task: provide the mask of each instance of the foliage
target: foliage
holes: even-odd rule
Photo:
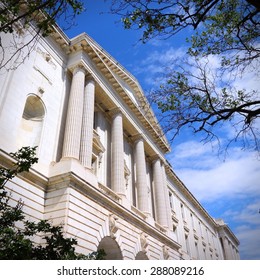
[[[36,157],[36,147],[32,148],[28,147],[23,147],[18,152],[10,154],[15,161],[13,168],[10,169],[2,167],[0,170],[0,259],[4,260],[8,259],[17,260],[25,259],[23,260],[35,259],[46,260],[71,259],[69,260],[82,259],[88,260],[93,259],[103,259],[105,255],[104,251],[101,250],[87,255],[77,254],[74,247],[77,243],[76,238],[65,238],[63,235],[63,229],[61,225],[53,226],[48,220],[41,220],[38,222],[28,221],[25,216],[22,210],[23,205],[20,200],[14,207],[9,204],[10,196],[4,187],[6,183],[19,173],[29,170],[32,165],[38,161]],[[39,244],[34,241],[36,237],[41,238],[42,242]]]
[[[227,122],[236,131],[224,145],[229,145],[234,141],[243,139],[242,145],[248,149],[253,149],[260,150],[259,135],[259,128],[257,122],[260,112],[259,106],[260,101],[256,100],[257,92],[243,89],[237,90],[233,85],[229,85],[220,79],[216,82],[217,69],[212,69],[212,65],[203,61],[195,60],[194,64],[186,61],[185,67],[180,67],[175,71],[168,73],[167,82],[161,85],[159,89],[153,91],[150,97],[152,102],[155,102],[162,113],[161,115],[165,130],[171,132],[172,140],[176,137],[182,127],[188,126],[195,133],[203,132],[203,140],[208,141],[218,138],[215,133],[216,129],[222,129],[223,124]]]
[[[257,28],[259,28],[259,16],[260,4],[256,0],[254,5],[245,0],[157,0],[151,0],[147,1],[141,0],[135,0],[131,1],[123,0],[112,0],[112,12],[121,15],[125,29],[135,28],[143,30],[143,42],[145,42],[153,37],[158,36],[167,38],[176,34],[184,29],[190,27],[196,30],[200,29],[196,35],[192,37],[194,42],[193,47],[200,47],[209,53],[222,51],[231,47],[233,48],[238,44],[246,45],[244,47],[252,47],[254,40],[258,38],[259,34]]]
[[[79,0],[63,0],[59,1],[51,0],[36,0],[32,1],[16,0],[6,0],[4,1],[0,1],[0,70],[3,69],[9,70],[15,69],[24,62],[37,42],[40,35],[45,37],[49,35],[54,31],[53,27],[57,21],[62,25],[63,30],[69,29],[74,23],[76,16],[84,10],[83,2]],[[6,46],[4,37],[9,38],[9,42]],[[29,29],[31,33],[30,37],[25,31]]]
[[[184,30],[188,34],[192,35],[186,39],[190,46],[184,59],[173,62],[171,67],[162,79],[161,86],[155,90],[151,91],[149,98],[156,103],[161,112],[162,124],[166,131],[172,131],[173,139],[183,127],[191,127],[195,133],[203,132],[207,140],[217,137],[217,132],[222,124],[229,122],[235,131],[230,141],[243,140],[244,147],[260,150],[259,143],[259,129],[257,123],[260,113],[260,95],[258,89],[250,88],[246,84],[241,87],[240,81],[259,77],[260,44],[259,40],[260,28],[260,6],[259,1],[235,0],[151,0],[147,1],[139,0],[130,1],[122,0],[114,0],[111,11],[121,15],[125,29],[134,28],[143,30],[142,41],[145,43],[152,38],[157,37],[166,39]],[[220,61],[216,67],[212,61]]]
[[[83,10],[83,2],[76,0],[60,0],[62,1],[46,0],[24,1],[4,0],[6,1],[0,1],[3,3],[0,7],[0,32],[9,33],[13,33],[18,24],[23,26],[20,27],[25,28],[30,22],[34,21],[39,30],[41,30],[43,36],[48,35],[50,31],[50,27],[58,20],[62,18],[68,25],[71,25],[71,20],[78,14]]]

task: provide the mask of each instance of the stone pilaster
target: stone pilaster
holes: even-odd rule
[[[74,158],[79,160],[80,145],[81,133],[82,120],[83,108],[84,88],[85,78],[85,70],[81,66],[77,66],[74,70],[70,92],[68,107],[66,123],[65,130],[63,147],[63,151],[62,158]]]
[[[142,211],[146,213],[149,213],[148,195],[148,191],[146,175],[146,165],[144,147],[144,141],[142,137],[140,136],[139,135],[135,142],[135,152],[136,172],[136,180],[137,194],[138,208]]]
[[[159,158],[158,158],[153,161],[153,176],[154,192],[154,196],[156,217],[156,221],[161,225],[165,227],[168,227],[167,211],[165,208],[165,195],[163,179],[162,171],[161,162]]]
[[[86,83],[84,95],[83,118],[82,123],[81,140],[80,149],[80,161],[84,167],[91,169],[92,159],[92,152],[93,132],[94,110],[95,88],[95,82],[90,79],[86,81]]]
[[[111,180],[112,190],[113,190],[120,195],[125,195],[124,169],[124,155],[123,132],[123,119],[122,112],[119,110],[121,109],[117,109],[112,112],[112,124],[111,135],[112,147],[111,170]]]

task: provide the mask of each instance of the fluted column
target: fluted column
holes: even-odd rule
[[[225,237],[223,237],[223,242],[225,253],[226,259],[231,260],[232,258],[232,256],[230,244],[227,238]]]
[[[166,175],[165,166],[163,163],[161,167],[162,169],[163,185],[165,196],[165,209],[168,222],[168,226],[172,231],[172,225],[171,210],[169,198],[169,193],[167,183],[167,179]]]
[[[64,139],[63,148],[63,158],[67,157],[72,158],[79,159],[81,132],[82,119],[83,109],[84,85],[85,79],[85,71],[82,67],[78,66],[74,69],[70,93],[68,107],[66,123]]]
[[[95,83],[93,80],[89,79],[86,83],[84,95],[83,117],[82,124],[81,140],[80,151],[80,161],[84,167],[91,168],[92,160],[92,150],[93,132],[94,110],[95,87]]]
[[[140,135],[135,142],[135,151],[136,171],[136,180],[137,192],[138,208],[142,211],[147,213],[149,212],[148,197],[148,192],[146,174],[146,165],[144,147],[144,142],[142,137]]]
[[[153,161],[153,173],[154,193],[154,197],[156,213],[156,219],[158,223],[165,227],[168,227],[167,211],[165,208],[165,195],[163,179],[162,173],[161,162],[159,158],[158,158]]]
[[[112,127],[111,131],[112,135],[111,134],[112,147],[111,170],[111,179],[112,189],[117,193],[121,195],[125,195],[124,171],[124,156],[123,133],[123,119],[122,112],[118,109],[113,112],[112,121]]]

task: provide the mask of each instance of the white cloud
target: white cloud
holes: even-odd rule
[[[244,259],[248,259],[252,260],[253,259],[257,259],[259,260],[260,237],[260,228],[252,228],[245,226],[240,228],[236,231],[236,235],[239,240],[240,240],[240,244],[239,249],[241,258]]]
[[[256,157],[255,153],[248,151],[244,151],[233,145],[240,144],[234,142],[228,150],[226,157],[222,154],[219,156],[219,147],[217,141],[206,144],[196,141],[197,138],[190,135],[186,128],[183,130],[185,136],[180,136],[177,140],[182,142],[178,145],[172,145],[172,152],[166,157],[172,165],[174,170],[187,187],[201,203],[207,207],[213,217],[222,217],[227,223],[240,241],[239,251],[242,259],[260,259],[260,253],[258,249],[260,248],[260,215],[258,211],[260,207],[260,162]],[[150,52],[136,63],[134,72],[141,76],[146,87],[153,87],[162,82],[161,78],[166,72],[167,67],[173,68],[177,63],[186,58],[188,63],[192,64],[191,58],[187,57],[186,52],[186,48],[181,47],[175,48],[166,44],[162,41],[152,45],[157,48]],[[227,73],[219,79],[221,72],[221,58],[218,56],[210,56],[205,60],[201,60],[200,63],[207,62],[208,75],[215,83],[215,89],[218,93],[228,82],[237,89],[255,89],[259,91],[259,77],[255,76],[255,71],[250,71],[244,72],[242,76],[237,75],[234,80],[234,73]],[[237,136],[237,132],[230,122],[225,122],[221,126],[216,128],[216,134],[219,135],[221,147],[226,147],[230,140]],[[195,75],[200,73],[197,68],[187,68]],[[260,127],[258,124],[260,120],[257,120],[255,126]],[[233,119],[234,124],[238,119]],[[251,140],[249,135],[248,141]]]
[[[179,48],[170,47],[168,48],[162,48],[158,51],[153,51],[149,53],[149,56],[145,57],[147,58],[141,61],[142,65],[150,65],[155,66],[159,64],[163,66],[172,65],[172,62],[179,58],[182,58],[186,53],[186,48],[181,47]]]
[[[233,197],[237,195],[246,196],[249,194],[260,194],[260,161],[256,159],[255,155],[249,152],[243,151],[237,148],[234,148],[229,151],[229,157],[224,161],[218,158],[216,151],[212,150],[210,146],[194,141],[188,141],[181,144],[174,148],[172,154],[168,158],[172,165],[176,173],[185,184],[191,191],[199,201],[213,201],[228,196]]]
[[[178,59],[183,57],[186,53],[186,48],[180,47],[181,48],[167,47],[163,46],[165,47],[161,47],[157,50],[152,51],[134,67],[133,72],[137,75],[145,74],[145,76],[144,80],[147,85],[152,86],[156,84],[158,79],[158,75],[165,73],[166,69],[166,68],[170,66],[172,68],[173,63]]]
[[[260,228],[260,215],[259,211],[260,207],[260,197],[259,199],[250,201],[244,208],[238,211],[239,210],[228,210],[223,213],[223,216],[226,216],[231,218],[229,219],[235,222],[243,222],[243,226],[242,227],[246,225],[251,225],[249,226],[254,227],[256,226]],[[240,226],[239,228],[238,226],[238,230],[241,230]]]
[[[204,145],[201,143],[200,142],[191,140],[192,141],[181,142],[183,143],[175,147],[173,147],[174,153],[174,157],[180,159],[189,159],[195,157],[202,156],[211,152],[212,152],[217,143],[215,142],[212,143],[212,145]]]
[[[223,215],[231,218],[229,219],[240,225],[234,228],[235,233],[240,242],[239,251],[240,249],[240,255],[242,259],[259,259],[260,237],[260,216],[259,211],[260,203],[260,199],[249,204],[243,209],[240,211],[226,211]]]
[[[259,259],[260,237],[260,216],[259,212],[260,204],[260,161],[256,159],[256,155],[248,151],[244,151],[235,147],[229,150],[229,154],[225,161],[222,160],[218,157],[216,149],[210,145],[204,145],[201,143],[193,140],[181,143],[174,148],[172,153],[168,156],[168,160],[171,162],[176,173],[198,200],[210,207],[213,216],[220,215],[231,228],[240,242],[239,250],[241,259]],[[218,208],[221,204],[221,210]],[[224,211],[220,214],[219,211]]]
[[[146,78],[144,79],[147,85],[155,85],[159,73],[160,74],[165,73],[167,68],[174,69],[174,66],[178,63],[188,70],[190,69],[191,73],[200,77],[200,71],[194,62],[194,58],[188,55],[187,54],[187,46],[178,47],[174,47],[174,40],[171,46],[168,41],[156,41],[149,44],[156,49],[150,52],[149,52],[147,56],[140,61],[134,72],[138,74],[143,73],[147,73]],[[242,71],[242,69],[235,69],[231,72],[231,68],[223,75],[223,67],[221,66],[222,56],[220,55],[210,55],[198,61],[203,69],[206,64],[207,77],[214,82],[218,86],[219,83],[220,88],[216,87],[217,90],[220,90],[224,83],[228,83],[224,86],[233,86],[238,89],[257,90],[259,89],[259,76],[257,62]],[[185,66],[185,59],[188,64]],[[198,79],[194,79],[197,83]],[[215,77],[221,77],[221,79]]]

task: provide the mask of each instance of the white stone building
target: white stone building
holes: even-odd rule
[[[55,224],[63,223],[66,236],[76,237],[78,244],[77,251],[86,254],[101,248],[105,250],[108,259],[151,259],[239,259],[238,247],[239,241],[225,223],[221,220],[214,220],[205,210],[176,175],[164,156],[170,149],[168,142],[164,137],[155,117],[148,105],[138,81],[92,39],[86,34],[82,34],[70,40],[59,28],[55,26],[55,32],[47,38],[41,38],[33,45],[28,58],[18,67],[22,54],[11,59],[0,73],[0,164],[9,167],[11,159],[8,153],[13,152],[24,146],[38,146],[37,153],[39,160],[28,173],[20,175],[8,184],[14,202],[21,198],[24,203],[24,210],[31,220],[50,219]],[[23,43],[29,41],[34,31],[30,30],[19,35],[16,39]],[[13,36],[0,34],[3,45],[8,47]],[[2,63],[9,60],[12,48],[7,48],[1,59]]]

